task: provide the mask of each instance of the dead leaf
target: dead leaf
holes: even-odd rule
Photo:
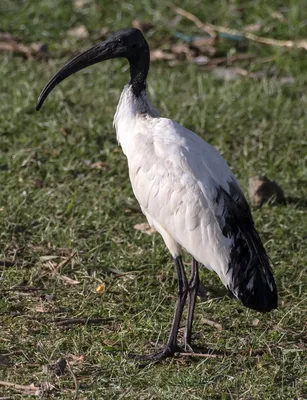
[[[105,284],[100,284],[100,285],[96,287],[96,292],[99,293],[104,293],[105,289]]]
[[[145,33],[152,29],[153,28],[153,24],[151,23],[142,23],[140,20],[136,19],[132,22],[132,26],[140,30],[144,33]]]
[[[36,305],[34,309],[35,311],[36,312],[41,313],[45,313],[48,311],[42,306],[44,305],[37,305],[37,307]]]
[[[149,235],[151,235],[157,232],[152,226],[151,228],[149,224],[145,222],[145,223],[136,224],[134,227],[135,229],[140,231]]]
[[[248,71],[242,68],[236,67],[232,67],[228,68],[224,67],[218,67],[214,69],[213,68],[212,72],[214,76],[218,79],[226,81],[232,81],[237,80],[248,75]]]
[[[21,55],[25,58],[29,59],[33,57],[39,58],[40,56],[45,58],[48,54],[48,46],[43,43],[34,43],[27,45],[23,44],[20,40],[14,37],[8,33],[0,33],[0,51],[6,52],[10,52],[14,54]]]
[[[166,281],[166,275],[164,275],[161,271],[160,273],[156,275],[156,279],[161,283],[164,283],[162,282]]]
[[[76,10],[85,8],[87,6],[93,1],[91,0],[74,0],[73,5]]]
[[[281,22],[287,22],[286,18],[284,16],[281,12],[274,10],[276,11],[271,12],[271,17],[280,21]]]
[[[43,256],[39,257],[40,261],[48,261],[53,260],[59,258],[59,256],[53,255],[45,255],[47,256]]]
[[[60,275],[59,273],[58,277],[65,282],[70,283],[68,284],[75,285],[80,284],[80,281],[75,280],[68,277],[64,275]]]
[[[105,339],[103,342],[105,345],[113,347],[116,346],[120,345],[117,343],[119,342],[117,342],[113,340]]]
[[[194,58],[193,61],[195,63],[199,65],[206,65],[210,62],[210,58],[206,56],[202,55],[199,56]]]
[[[206,55],[211,57],[215,55],[216,53],[216,47],[214,47],[214,45],[215,39],[211,38],[197,38],[193,39],[190,45],[191,50],[196,50],[200,53],[198,54]]]
[[[88,38],[89,34],[87,29],[85,25],[81,25],[77,26],[68,30],[67,33],[68,36],[78,39],[80,39],[80,40]]]
[[[160,49],[155,49],[151,51],[151,60],[173,60],[176,58],[174,54],[166,52]]]
[[[83,355],[69,355],[70,363],[73,365],[78,364],[82,364],[85,360],[85,356]]]
[[[102,161],[97,161],[97,162],[89,164],[90,168],[97,169],[101,169],[105,170],[107,165],[107,163]]]
[[[222,331],[223,329],[222,325],[214,321],[204,318],[202,318],[201,321],[201,323],[211,326],[216,328],[217,330]]]
[[[0,44],[0,51],[7,52],[9,52],[23,55],[26,58],[30,58],[31,56],[31,52],[30,48],[24,45],[20,44],[15,41],[10,41],[4,42],[6,41],[1,41]]]
[[[171,52],[175,55],[177,59],[184,60],[188,58],[193,58],[195,55],[195,51],[191,50],[189,46],[187,44],[183,43],[178,43],[171,46]]]

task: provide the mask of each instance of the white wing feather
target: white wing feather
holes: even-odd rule
[[[214,201],[217,196],[217,190],[221,186],[229,193],[229,187],[228,182],[235,179],[232,173],[221,155],[210,145],[195,134],[169,119],[161,118],[147,119],[139,117],[134,128],[135,133],[129,142],[129,148],[125,149],[129,165],[129,173],[134,193],[141,207],[149,222],[160,232],[173,255],[177,256],[180,248],[178,244],[184,248],[209,269],[216,272],[227,287],[229,280],[227,273],[231,241],[223,235],[217,219],[223,213],[218,211],[218,206]]]

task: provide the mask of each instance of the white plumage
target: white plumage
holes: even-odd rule
[[[221,229],[217,221],[217,215],[222,216],[221,206],[215,203],[217,189],[220,185],[229,193],[229,182],[236,182],[233,174],[218,151],[198,136],[172,120],[159,117],[159,113],[152,107],[146,93],[135,100],[131,86],[126,86],[123,91],[118,105],[114,120],[118,141],[128,161],[130,179],[134,193],[150,225],[154,227],[162,236],[169,250],[174,258],[181,254],[181,248],[185,249],[198,261],[218,274],[225,286],[229,286],[229,280],[231,276],[227,273],[231,244],[231,240],[223,236]]]
[[[189,298],[184,344],[185,350],[190,349],[193,317],[196,295],[199,286],[198,263],[217,273],[223,283],[245,306],[264,312],[277,308],[277,291],[267,255],[257,232],[246,200],[233,174],[218,151],[194,133],[172,120],[165,118],[161,118],[150,102],[146,90],[146,80],[149,67],[149,47],[141,32],[136,29],[125,29],[114,34],[108,39],[76,57],[62,68],[48,83],[38,99],[37,109],[39,109],[48,95],[58,83],[73,73],[98,62],[117,57],[126,57],[130,64],[130,83],[124,88],[115,114],[114,121],[118,140],[127,158],[131,183],[134,193],[147,220],[161,235],[174,259],[178,278],[178,298],[171,330],[168,341],[162,350],[145,358],[160,360],[183,350],[176,342],[184,305]],[[181,257],[182,249],[186,249],[193,257],[191,279],[187,280]]]

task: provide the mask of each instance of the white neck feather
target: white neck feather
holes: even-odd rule
[[[126,85],[123,90],[114,116],[113,125],[115,126],[117,137],[118,142],[122,145],[127,140],[129,140],[128,136],[132,134],[134,130],[133,129],[138,118],[155,118],[159,117],[159,113],[152,105],[146,91],[142,92],[140,96],[136,97],[133,93],[130,85]]]

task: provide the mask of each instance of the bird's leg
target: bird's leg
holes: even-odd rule
[[[196,299],[199,286],[199,278],[198,263],[193,256],[192,264],[191,277],[188,284],[188,310],[187,315],[186,326],[184,336],[184,349],[190,351],[192,350],[191,345],[192,328],[194,311],[195,307]]]
[[[174,355],[177,352],[179,352],[183,350],[178,346],[177,339],[178,332],[182,315],[188,292],[188,283],[185,272],[181,256],[177,256],[174,260],[177,272],[178,280],[178,294],[176,306],[172,324],[171,329],[168,340],[166,344],[160,352],[149,355],[141,356],[136,356],[135,358],[146,360],[158,361]]]
[[[181,351],[177,343],[177,337],[181,319],[189,288],[181,257],[180,256],[175,259],[175,263],[177,271],[178,281],[178,296],[172,325],[170,334],[167,343],[167,347],[172,349],[176,351]]]

